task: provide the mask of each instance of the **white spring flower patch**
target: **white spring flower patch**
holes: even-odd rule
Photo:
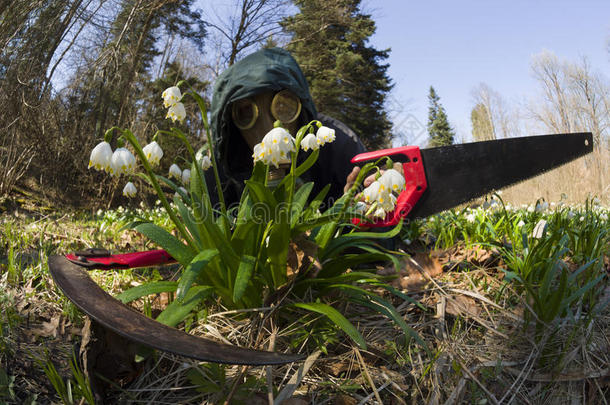
[[[153,141],[144,147],[143,150],[144,154],[148,160],[151,165],[155,166],[159,164],[160,160],[163,156],[163,151],[157,142]]]
[[[176,164],[172,164],[169,169],[169,176],[170,178],[174,178],[180,180],[182,179],[182,172],[178,165]]]
[[[172,86],[163,91],[162,96],[162,97],[164,101],[164,107],[168,108],[175,105],[176,104],[182,99],[182,95],[180,90],[177,86]]]
[[[134,155],[127,148],[122,147],[119,148],[112,154],[109,171],[111,175],[133,174],[135,170],[136,160]]]
[[[113,154],[110,144],[104,141],[95,146],[91,152],[88,168],[94,167],[97,170],[102,170],[109,171],[110,168],[111,158]]]
[[[132,198],[136,196],[137,190],[135,186],[132,182],[128,182],[123,189],[123,195],[129,198]]]

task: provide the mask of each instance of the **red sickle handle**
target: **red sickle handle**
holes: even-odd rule
[[[140,252],[136,252],[112,255],[108,251],[101,249],[89,249],[84,251],[66,255],[67,259],[76,264],[91,269],[121,269],[143,267],[174,263],[176,261],[169,253],[162,249]]]
[[[402,163],[403,172],[405,179],[405,189],[400,194],[397,199],[394,211],[388,213],[384,219],[380,219],[370,223],[361,224],[368,227],[377,227],[392,226],[398,224],[401,219],[406,217],[426,190],[427,184],[424,168],[419,147],[415,146],[405,146],[396,148],[386,149],[363,153],[355,156],[351,161],[353,164],[360,165],[386,156],[390,157],[393,161]],[[352,223],[359,225],[361,220],[353,218]]]

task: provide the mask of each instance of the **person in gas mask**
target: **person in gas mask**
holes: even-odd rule
[[[294,58],[285,49],[272,48],[258,51],[242,59],[224,71],[217,80],[214,89],[210,119],[211,127],[226,205],[238,203],[245,186],[244,180],[250,177],[253,168],[252,149],[273,127],[273,122],[278,121],[294,136],[300,127],[315,119],[321,121],[323,125],[335,129],[335,141],[322,147],[316,164],[303,175],[303,182],[314,181],[315,185],[311,195],[315,195],[329,183],[330,189],[325,202],[326,206],[321,208],[326,209],[334,203],[355,180],[357,169],[350,164],[351,157],[366,150],[357,135],[343,123],[316,111],[305,77]],[[284,170],[281,166],[270,175],[281,178]],[[308,153],[299,152],[299,160],[307,158]],[[214,187],[214,181],[208,181],[209,187]],[[211,197],[215,199],[216,193],[210,192]]]

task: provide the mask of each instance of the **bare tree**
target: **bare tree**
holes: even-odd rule
[[[541,85],[543,93],[543,99],[532,103],[529,108],[534,118],[544,124],[552,132],[572,132],[581,131],[592,132],[594,138],[596,167],[599,174],[599,189],[603,192],[605,185],[604,181],[606,168],[603,156],[610,130],[610,82],[606,76],[592,72],[588,59],[582,58],[579,62],[561,61],[553,54],[548,51],[534,57],[532,64],[532,69],[534,76]]]
[[[520,120],[519,113],[516,107],[510,106],[500,94],[485,83],[481,83],[471,91],[475,106],[472,117],[478,119],[480,123],[485,123],[478,129],[483,129],[489,133],[486,134],[482,133],[477,135],[486,139],[493,139],[513,137],[520,135]]]
[[[214,29],[217,35],[216,42],[216,47],[223,65],[221,69],[234,63],[245,51],[250,50],[267,42],[272,38],[281,35],[282,29],[279,22],[286,14],[290,5],[290,1],[282,0],[234,0],[229,9],[222,9],[217,6],[212,6],[206,14],[207,25]],[[217,65],[215,71],[219,70]]]

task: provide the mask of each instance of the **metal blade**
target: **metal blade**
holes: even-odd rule
[[[50,256],[49,261],[49,269],[56,283],[65,294],[78,308],[105,327],[129,339],[153,348],[203,361],[230,364],[257,365],[265,365],[282,364],[302,360],[303,356],[276,353],[243,348],[225,344],[191,335],[177,329],[169,327],[143,315],[110,296],[95,283],[82,268],[72,263],[63,256]]]
[[[569,162],[593,151],[592,133],[575,133],[570,134],[546,135],[504,139],[447,146],[420,150],[428,184],[428,188],[408,216],[412,218],[419,218],[428,216],[459,205],[488,193],[527,179]]]

